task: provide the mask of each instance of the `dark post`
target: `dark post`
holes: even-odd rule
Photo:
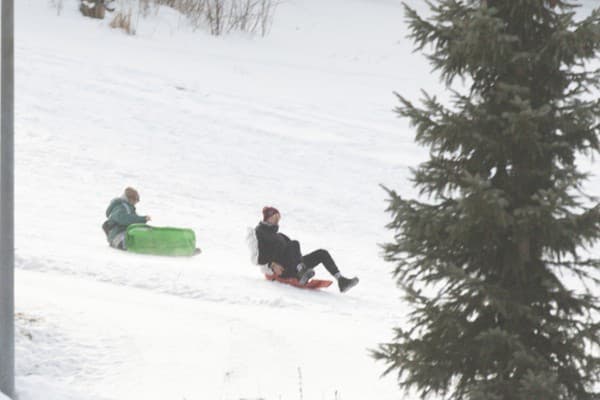
[[[0,200],[0,391],[13,399],[15,393],[14,372],[15,368],[14,351],[14,0],[1,0],[1,73],[0,129],[1,133],[0,148],[0,185],[1,189]]]

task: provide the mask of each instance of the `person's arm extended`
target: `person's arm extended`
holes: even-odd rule
[[[132,212],[130,213],[128,209],[124,206],[120,206],[115,209],[110,215],[109,219],[118,224],[123,226],[127,226],[131,224],[138,223],[146,223],[150,218],[146,216],[140,216]]]

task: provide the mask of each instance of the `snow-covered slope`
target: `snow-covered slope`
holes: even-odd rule
[[[18,386],[21,400],[38,399],[41,391],[60,398],[121,399],[297,399],[331,399],[398,398],[394,378],[379,379],[384,366],[375,364],[367,351],[391,336],[391,328],[401,321],[405,312],[377,244],[388,240],[385,195],[379,183],[403,188],[407,169],[424,153],[411,143],[412,133],[390,111],[395,104],[393,89],[416,95],[428,69],[404,39],[402,10],[398,1],[288,1],[279,5],[271,35],[263,40],[240,35],[217,38],[189,30],[182,19],[167,9],[136,22],[138,35],[130,37],[107,27],[108,22],[85,19],[78,14],[76,0],[65,1],[61,16],[44,0],[21,0],[17,5],[17,77],[16,154],[17,238]],[[246,228],[257,224],[263,205],[274,205],[283,212],[282,230],[302,242],[304,250],[329,248],[344,273],[361,277],[361,284],[344,296],[335,289],[311,293],[265,281],[251,262],[244,239]],[[140,214],[150,214],[155,224],[195,228],[203,254],[193,259],[167,259],[124,254],[109,249],[100,229],[107,203],[130,184],[141,192]]]
[[[75,0],[66,0],[59,16],[47,0],[18,0],[16,17],[17,131],[16,144],[18,385],[20,400],[43,399],[399,399],[394,377],[379,378],[384,368],[372,360],[368,351],[392,336],[392,328],[403,322],[406,312],[390,274],[392,267],[382,261],[378,244],[389,240],[383,183],[412,196],[407,171],[427,154],[412,143],[413,132],[390,111],[396,104],[392,90],[417,99],[421,87],[435,91],[438,83],[406,37],[400,0],[289,0],[279,5],[271,34],[265,40],[239,35],[217,38],[190,30],[183,19],[168,9],[136,22],[137,36],[130,37],[109,28],[108,23],[80,17]],[[314,293],[265,281],[250,261],[244,238],[247,227],[257,224],[263,205],[274,205],[282,211],[282,231],[301,241],[305,251],[327,247],[345,274],[360,276],[361,284],[343,296],[334,288]],[[108,248],[100,228],[108,202],[130,184],[141,193],[140,214],[151,214],[154,224],[193,227],[204,253],[190,260],[127,255]],[[319,269],[316,277],[327,278],[326,271]]]

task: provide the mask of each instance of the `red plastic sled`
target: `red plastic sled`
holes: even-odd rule
[[[275,275],[271,275],[265,274],[265,279],[272,281],[277,281],[286,284],[305,289],[317,289],[326,288],[330,286],[333,282],[329,280],[312,279],[308,281],[306,285],[300,285],[298,279],[294,278],[282,278]]]

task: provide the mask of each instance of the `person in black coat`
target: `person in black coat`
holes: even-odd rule
[[[279,231],[280,212],[275,207],[263,207],[263,220],[259,222],[255,229],[258,246],[258,264],[267,265],[272,273],[283,278],[297,278],[303,286],[315,275],[314,269],[318,264],[323,264],[329,273],[337,279],[340,291],[345,292],[360,282],[357,277],[350,279],[342,276],[332,257],[327,250],[320,249],[302,256],[300,244],[297,240],[292,240],[287,236]]]

